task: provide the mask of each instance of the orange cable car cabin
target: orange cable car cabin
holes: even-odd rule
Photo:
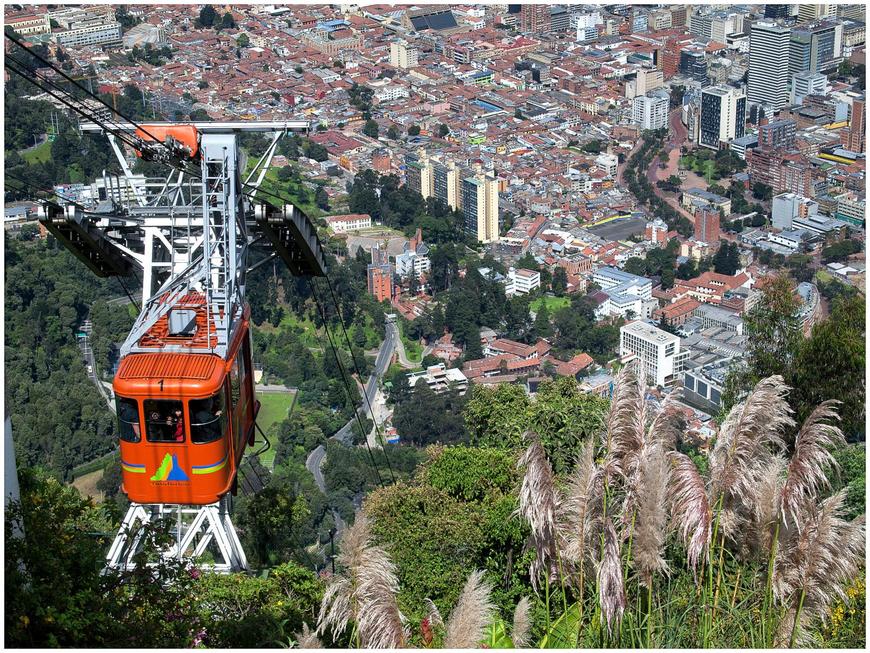
[[[214,315],[209,315],[205,295],[191,291],[183,297],[139,339],[139,351],[122,356],[113,384],[119,425],[123,491],[135,503],[204,505],[216,502],[229,491],[234,491],[237,470],[246,446],[254,444],[254,423],[260,405],[254,398],[250,334],[250,308],[245,306],[241,319],[233,326],[225,358],[213,353],[217,338]]]

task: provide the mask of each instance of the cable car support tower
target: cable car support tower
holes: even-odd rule
[[[222,122],[121,124],[109,131],[100,123],[81,123],[82,132],[106,133],[124,176],[103,176],[101,199],[94,211],[78,205],[46,202],[41,209],[40,222],[94,273],[101,277],[142,275],[142,309],[121,349],[121,355],[153,351],[142,338],[166,315],[171,327],[184,321],[186,299],[194,293],[204,297],[207,314],[206,349],[198,348],[196,353],[210,353],[225,357],[243,316],[247,272],[279,257],[295,275],[325,276],[324,255],[313,224],[296,206],[282,202],[282,206],[256,201],[256,197],[281,138],[289,132],[308,132],[309,122]],[[161,557],[193,560],[202,568],[223,573],[247,569],[246,558],[230,516],[231,495],[224,495],[218,503],[202,506],[131,503],[107,556],[107,568],[129,569],[135,566],[134,557],[143,544],[142,526],[159,519],[170,520],[174,543],[161,551]],[[132,174],[122,147],[134,143],[141,157],[165,163],[170,174],[156,181]],[[268,147],[243,180],[245,157],[238,146],[240,133],[259,132],[271,136]],[[160,351],[192,354],[191,348],[168,343]],[[117,128],[131,136],[119,145]],[[175,137],[180,133],[193,135],[192,139]]]

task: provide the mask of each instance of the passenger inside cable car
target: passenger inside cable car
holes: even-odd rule
[[[139,415],[137,402],[135,400],[122,397],[117,397],[117,410],[120,427],[120,436],[122,440],[133,443],[139,442],[141,438]]]
[[[223,412],[224,398],[222,391],[212,397],[199,400],[190,400],[189,405],[191,420],[191,438],[193,443],[200,444],[212,442],[219,439],[223,436],[224,428]]]
[[[183,402],[175,400],[159,400],[145,399],[144,404],[144,409],[147,416],[146,423],[146,437],[149,442],[184,442]]]

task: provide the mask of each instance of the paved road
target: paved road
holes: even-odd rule
[[[399,340],[397,326],[391,323],[386,324],[386,337],[380,348],[375,364],[375,369],[365,386],[365,396],[358,411],[364,415],[369,416],[369,404],[374,405],[375,397],[378,385],[378,381],[383,375],[387,369],[393,353],[396,347],[396,341]],[[353,426],[356,422],[356,418],[353,418],[333,436],[346,444],[352,443],[352,432]]]
[[[398,333],[396,325],[392,323],[386,323],[386,337],[379,350],[375,363],[375,368],[365,387],[365,395],[368,399],[368,403],[364,398],[357,412],[369,415],[369,402],[374,408],[378,386],[378,381],[383,375],[387,369],[398,339]],[[306,461],[306,467],[312,474],[319,489],[325,493],[325,483],[322,475],[321,466],[326,454],[325,448],[321,445],[310,453]],[[344,443],[350,445],[353,439],[352,430],[357,421],[355,416],[331,437]]]
[[[404,345],[400,335],[396,332],[396,349],[400,365],[408,369],[413,369],[419,366],[418,365],[410,361],[407,357]],[[394,325],[387,325],[391,326],[395,329],[398,328]]]
[[[660,177],[665,178],[676,173],[678,161],[680,156],[680,148],[687,138],[687,130],[681,123],[681,109],[677,108],[669,115],[670,137],[664,148],[670,153],[667,161],[668,167]],[[683,208],[675,197],[668,195],[655,184],[659,180],[658,157],[652,160],[647,171],[647,178],[652,186],[653,192],[681,215],[687,218],[694,225],[694,216]]]
[[[83,338],[79,338],[78,343],[86,362],[88,376],[91,381],[97,388],[110,410],[115,413],[116,408],[112,397],[111,386],[106,387],[102,381],[98,378],[98,371],[93,351],[90,345],[89,336],[92,329],[91,320],[87,320],[82,324],[81,331],[86,334]]]
[[[266,393],[297,393],[298,388],[277,384],[257,384],[255,387],[255,391]]]

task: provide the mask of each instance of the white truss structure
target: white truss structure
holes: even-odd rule
[[[140,338],[184,296],[192,291],[206,295],[209,335],[215,335],[217,344],[208,350],[224,358],[243,310],[248,248],[259,243],[248,231],[258,209],[248,197],[261,185],[281,137],[289,131],[308,132],[308,121],[281,122],[193,123],[200,133],[200,164],[187,163],[185,170],[174,169],[165,179],[143,183],[131,170],[114,136],[108,137],[124,173],[124,181],[104,178],[107,200],[96,212],[84,212],[81,207],[66,205],[61,220],[78,225],[79,233],[98,233],[112,244],[131,268],[142,271],[142,310],[120,351],[122,355],[153,350],[139,346]],[[133,569],[135,555],[142,550],[144,527],[162,519],[170,521],[175,544],[158,553],[161,559],[188,559],[202,569],[223,573],[247,570],[247,561],[230,516],[230,496],[223,496],[218,503],[202,506],[131,504],[106,558],[107,569]],[[237,132],[267,132],[272,140],[244,182]],[[82,131],[102,132],[100,125],[81,124]],[[182,346],[164,346],[161,351],[186,351]],[[297,216],[298,231],[312,237]],[[293,216],[294,207],[286,206],[283,213]]]
[[[119,531],[106,557],[106,568],[113,570],[133,570],[137,567],[136,555],[142,551],[145,528],[161,520],[166,520],[174,539],[174,544],[158,552],[160,560],[185,560],[194,564],[197,568],[218,573],[228,573],[246,570],[248,566],[244,552],[230,517],[229,498],[225,496],[218,503],[197,507],[165,504],[147,505],[134,503],[130,505]],[[156,560],[146,564],[156,566],[160,562]]]

